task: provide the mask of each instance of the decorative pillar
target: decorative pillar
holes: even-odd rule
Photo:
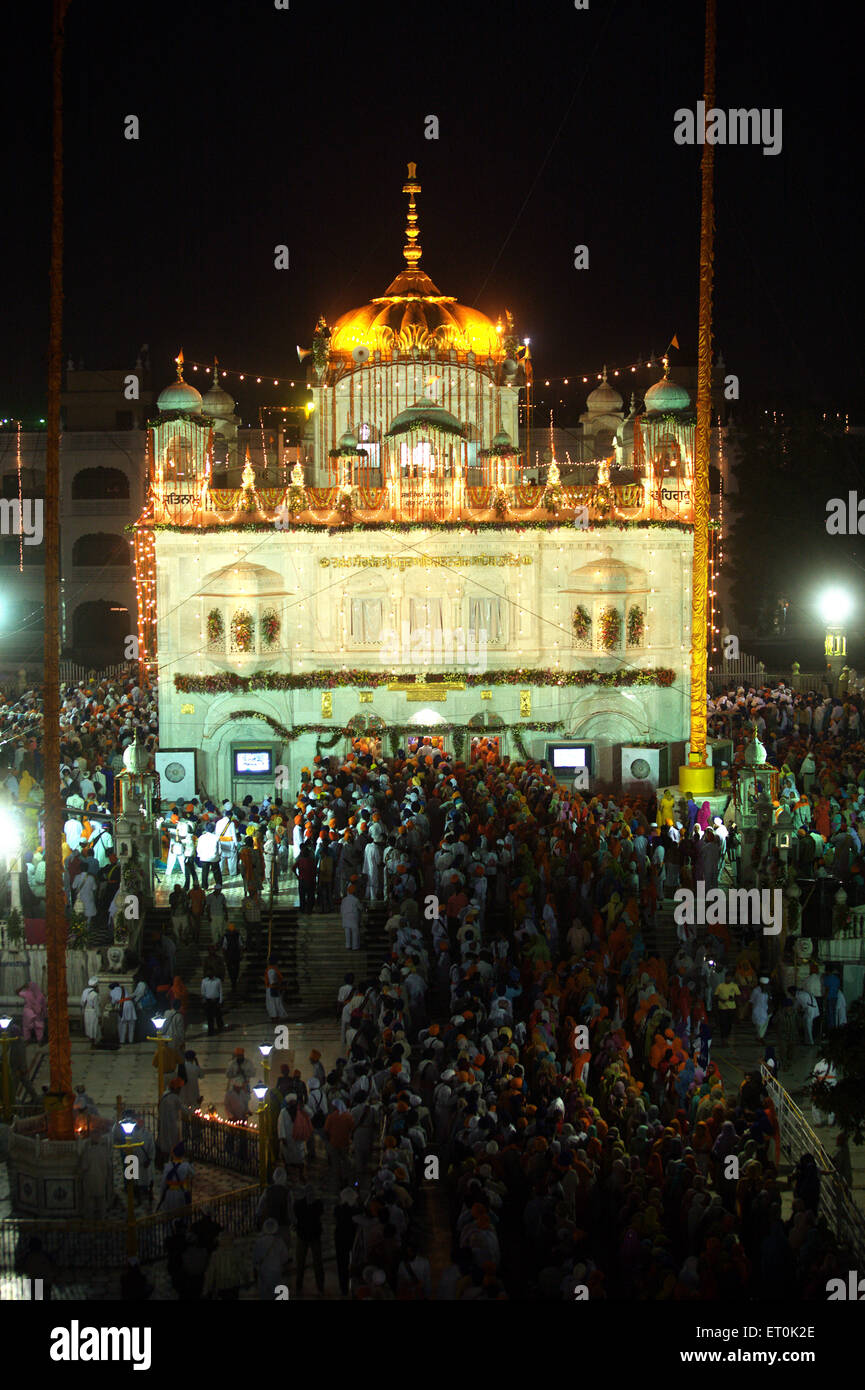
[[[49,1026],[50,1093],[46,1098],[49,1138],[62,1140],[74,1138],[66,967],[67,927],[62,877],[63,804],[60,787],[60,714],[59,659],[60,649],[59,492],[60,410],[63,283],[63,63],[64,23],[68,0],[54,0],[52,33],[53,133],[52,174],[52,213],[50,267],[50,319],[48,353],[45,525],[44,617],[44,807],[46,886],[47,1003]]]

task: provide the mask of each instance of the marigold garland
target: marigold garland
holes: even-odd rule
[[[414,724],[401,723],[389,724],[382,719],[374,730],[360,730],[351,724],[333,729],[332,725],[312,724],[285,725],[265,713],[253,710],[234,711],[228,716],[231,721],[239,721],[256,719],[266,723],[277,735],[287,742],[292,742],[305,735],[330,735],[327,739],[317,739],[318,747],[332,748],[343,737],[355,738],[364,734],[380,737],[386,733],[392,737],[407,735],[422,734],[423,730]],[[564,721],[547,721],[535,723],[504,724],[488,729],[465,723],[447,723],[436,726],[436,734],[466,737],[469,733],[479,735],[497,735],[511,732],[518,736],[519,731],[552,733],[564,730]]]
[[[275,643],[279,635],[281,625],[279,617],[272,608],[268,608],[263,614],[260,621],[260,629],[264,646],[271,647]]]
[[[315,534],[344,535],[352,531],[406,533],[421,531],[440,533],[463,532],[467,534],[479,534],[504,530],[517,533],[528,531],[547,531],[570,526],[568,519],[538,520],[503,520],[490,521],[364,522],[359,521],[337,526],[312,522],[297,522],[292,524],[292,531]],[[259,522],[219,524],[213,527],[203,527],[199,524],[184,524],[171,522],[143,523],[135,522],[126,524],[123,531],[132,532],[138,529],[160,532],[194,533],[201,534],[202,530],[213,530],[228,534],[271,531],[275,529],[275,522]],[[617,529],[622,531],[641,529],[693,531],[693,525],[688,522],[675,521],[594,520],[590,519],[588,525],[579,527],[582,532],[604,529]]]
[[[599,633],[601,645],[607,650],[611,650],[619,645],[621,632],[621,616],[617,608],[609,606],[602,611],[599,621]]]
[[[177,692],[210,695],[264,691],[313,690],[351,688],[363,689],[378,688],[393,682],[410,683],[414,678],[395,671],[342,668],[320,670],[299,674],[261,672],[248,676],[227,672],[203,676],[174,675],[174,687]],[[604,672],[596,670],[556,671],[549,668],[524,668],[498,671],[428,673],[426,683],[463,682],[468,688],[492,685],[510,685],[544,687],[581,687],[596,685],[608,687],[657,686],[667,688],[674,684],[676,673],[672,668],[625,668]]]
[[[231,633],[233,646],[238,652],[246,653],[252,650],[254,638],[254,621],[251,614],[245,610],[239,610],[233,616],[231,622]]]
[[[587,610],[583,605],[579,605],[574,612],[572,620],[572,624],[575,636],[579,642],[589,642],[591,631],[591,617]]]

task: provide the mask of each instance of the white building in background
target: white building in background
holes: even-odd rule
[[[576,745],[596,783],[619,783],[623,750],[650,746],[645,765],[657,764],[657,745],[680,762],[688,726],[694,424],[688,393],[665,373],[627,413],[621,395],[605,380],[590,396],[582,427],[598,451],[590,484],[570,486],[554,458],[537,481],[518,447],[518,406],[531,386],[531,356],[507,312],[497,322],[443,293],[422,270],[414,166],[409,165],[405,266],[383,295],[327,324],[320,318],[309,355],[312,404],[302,466],[261,472],[240,446],[234,401],[217,381],[204,396],[179,374],[158,398],[160,416],[148,440],[148,496],[135,534],[140,641],[143,658],[158,681],[162,750],[196,750],[199,784],[212,796],[257,794],[279,764],[289,766],[291,787],[318,749],[344,752],[357,734],[380,735],[386,751],[428,737],[465,759],[482,733],[499,739],[503,754],[544,756],[550,744]]]

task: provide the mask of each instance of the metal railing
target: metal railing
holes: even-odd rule
[[[0,1221],[0,1270],[11,1272],[16,1270],[20,1259],[27,1254],[31,1239],[39,1238],[45,1253],[59,1269],[118,1267],[125,1263],[127,1256],[127,1226],[123,1221],[69,1220],[13,1217]]]
[[[256,1183],[192,1203],[181,1210],[161,1211],[138,1219],[137,1224],[139,1258],[144,1263],[162,1259],[165,1254],[165,1241],[172,1233],[175,1221],[180,1219],[190,1224],[206,1215],[223,1228],[231,1231],[236,1235],[247,1235],[253,1231],[256,1211],[261,1197],[261,1186]]]
[[[125,676],[130,677],[138,674],[138,666],[136,662],[122,662],[98,670],[92,667],[83,666],[69,659],[64,659],[59,662],[60,679],[62,684],[76,684],[82,681],[100,683],[107,679],[117,679]]]
[[[779,1126],[781,1150],[794,1165],[804,1153],[810,1153],[814,1158],[820,1171],[820,1188],[819,1211],[838,1239],[855,1252],[858,1261],[865,1262],[865,1214],[855,1203],[848,1187],[835,1168],[821,1141],[791,1097],[765,1065],[761,1064],[762,1081],[774,1105]]]
[[[16,1271],[20,1260],[27,1254],[32,1238],[40,1239],[44,1252],[61,1272],[83,1268],[123,1268],[127,1259],[129,1225],[124,1220],[51,1220],[36,1218],[10,1218],[0,1222],[0,1271]],[[194,1202],[183,1208],[140,1216],[136,1220],[138,1256],[142,1263],[159,1260],[165,1257],[165,1243],[178,1219],[191,1223],[206,1215],[222,1227],[238,1235],[246,1235],[253,1231],[256,1212],[261,1195],[261,1187],[256,1183]]]
[[[811,690],[819,692],[829,679],[826,672],[800,672],[793,674],[790,669],[782,670],[771,669],[753,659],[746,657],[743,661],[714,662],[707,674],[707,687],[713,695],[726,690],[730,685],[759,688],[783,683],[798,693],[806,693]]]

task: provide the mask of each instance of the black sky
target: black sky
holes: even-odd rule
[[[127,366],[143,341],[150,344],[156,387],[168,382],[179,344],[191,361],[217,354],[227,366],[283,376],[297,372],[295,343],[308,343],[319,311],[332,318],[382,292],[402,265],[405,163],[418,162],[423,266],[443,291],[492,315],[512,308],[520,335],[531,335],[537,377],[573,375],[661,350],[677,332],[683,364],[696,358],[699,150],[673,143],[673,112],[702,95],[703,6],[699,1],[591,0],[587,13],[566,0],[539,3],[327,4],[293,0],[287,13],[265,0],[242,3],[101,5],[72,0],[66,25],[66,353],[91,368]],[[772,158],[751,147],[716,149],[717,259],[715,339],[746,400],[807,403],[862,416],[861,253],[858,136],[858,55],[849,11],[719,1],[717,105],[783,108],[783,152]],[[50,4],[20,2],[7,11],[3,93],[3,325],[0,334],[0,415],[43,414],[50,176]],[[289,395],[231,385],[248,420],[259,403]],[[572,268],[576,243],[590,246],[590,271]],[[273,247],[289,244],[290,270],[273,269]],[[140,141],[123,139],[124,116],[140,117]],[[440,140],[424,140],[424,116],[439,116]]]

